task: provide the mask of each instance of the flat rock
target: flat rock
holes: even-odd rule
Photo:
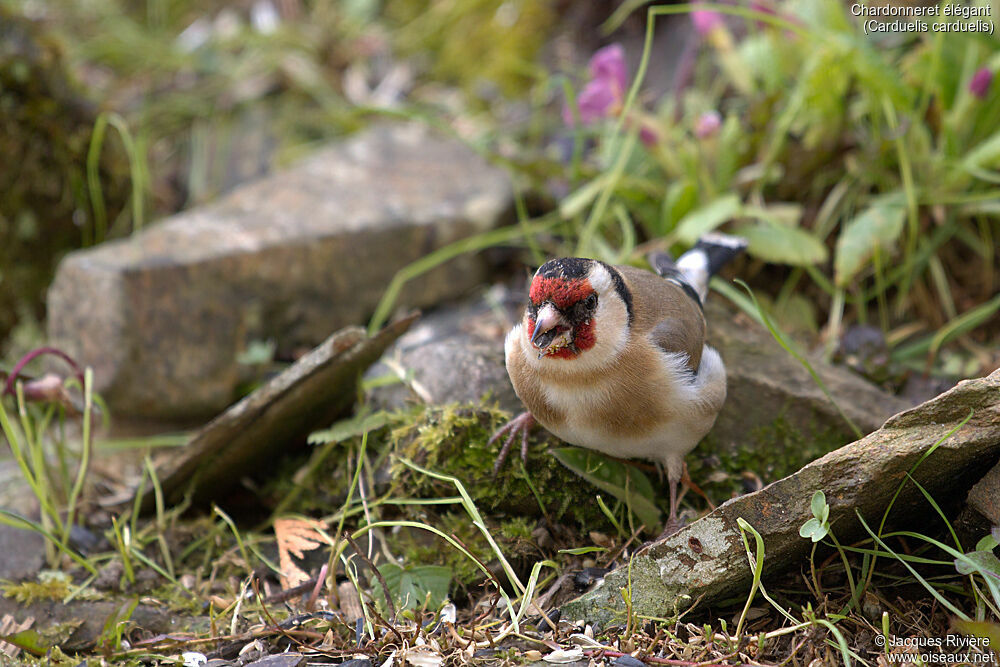
[[[92,648],[104,633],[106,624],[120,618],[132,602],[126,599],[93,601],[75,600],[68,603],[41,600],[23,604],[9,598],[0,597],[0,617],[10,614],[18,623],[34,619],[28,630],[33,645],[43,649],[58,645],[65,651],[79,651]],[[139,603],[128,618],[132,627],[141,629],[152,634],[164,634],[203,630],[208,630],[208,618],[181,616],[166,609]]]
[[[779,424],[782,432],[791,431],[806,439],[845,443],[856,438],[851,428],[812,378],[807,370],[777,343],[766,329],[742,313],[736,312],[720,298],[709,298],[705,306],[710,343],[718,349],[726,365],[728,390],[725,404],[709,436],[728,449],[751,446],[768,447]],[[890,416],[909,408],[910,404],[887,393],[849,370],[831,365],[812,355],[806,355],[817,374],[824,382],[839,406],[865,435],[879,428]]]
[[[322,150],[287,171],[239,188],[213,204],[180,213],[131,237],[67,255],[59,267],[48,296],[48,328],[52,342],[95,370],[96,387],[117,415],[162,419],[190,419],[212,416],[232,402],[244,371],[236,359],[254,341],[273,340],[282,356],[320,343],[332,330],[366,321],[396,271],[442,246],[499,224],[510,208],[511,188],[507,175],[462,144],[415,125],[385,125],[372,128],[339,145]],[[427,306],[464,293],[484,278],[487,266],[481,257],[465,254],[408,282],[399,294],[399,305]]]
[[[287,369],[216,418],[194,435],[189,443],[157,466],[157,474],[165,500],[170,504],[178,503],[189,494],[194,503],[203,503],[218,497],[244,476],[273,464],[276,459],[302,445],[308,433],[331,423],[354,404],[358,378],[418,317],[414,314],[396,322],[369,338],[361,328],[352,327],[339,331]],[[142,502],[143,511],[150,511],[154,505],[153,489],[147,489]]]
[[[420,401],[435,405],[451,403],[477,403],[486,395],[495,400],[501,408],[513,412],[523,409],[511,385],[504,363],[503,338],[520,316],[523,305],[519,296],[502,286],[496,286],[483,297],[456,305],[443,307],[426,315],[394,344],[381,361],[370,368],[366,375],[369,380],[386,376],[395,376],[405,380],[398,383],[380,386],[372,392],[372,404],[387,409],[400,408],[413,401]]]
[[[1000,526],[1000,464],[997,464],[980,480],[969,491],[967,502],[969,507],[977,512],[988,521],[991,525]]]
[[[890,526],[925,523],[931,510],[914,484],[906,483],[906,474],[936,443],[942,443],[912,475],[936,500],[949,508],[1000,458],[1000,370],[987,377],[963,381],[951,390],[919,406],[892,417],[879,431],[830,453],[757,492],[728,501],[713,512],[666,539],[655,543],[632,559],[629,568],[610,572],[594,590],[563,607],[563,616],[605,622],[625,615],[620,589],[631,586],[632,615],[666,616],[698,599],[709,600],[748,592],[752,577],[736,520],[742,518],[763,535],[766,573],[773,574],[807,556],[812,542],[799,536],[798,528],[811,517],[810,500],[816,490],[824,490],[831,509],[829,518],[841,543],[849,543],[866,535],[856,511],[872,526],[878,524],[898,487],[904,487],[889,516]]]
[[[41,570],[45,563],[45,540],[40,534],[28,529],[19,528],[6,524],[0,524],[0,580],[17,581],[32,578]],[[39,506],[37,500],[14,459],[10,458],[3,458],[4,454],[0,456],[0,508],[26,518],[38,520]]]

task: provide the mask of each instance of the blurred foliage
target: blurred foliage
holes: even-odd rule
[[[62,51],[56,43],[39,33],[31,23],[15,16],[0,4],[0,154],[7,157],[0,166],[0,294],[0,345],[20,320],[35,321],[42,319],[44,294],[59,256],[67,249],[78,246],[90,216],[86,190],[85,158],[96,113],[94,106],[82,96],[67,73]],[[124,202],[126,171],[122,153],[112,148],[105,153],[98,166],[111,212],[118,213]]]
[[[639,93],[633,102],[611,107],[602,121],[572,128],[575,147],[567,194],[560,206],[573,251],[611,261],[638,261],[651,244],[682,250],[700,234],[721,226],[750,239],[749,262],[738,271],[767,293],[776,313],[796,313],[790,327],[798,328],[818,315],[827,319],[822,331],[830,354],[848,325],[875,322],[893,349],[893,360],[921,370],[928,368],[942,344],[959,338],[986,372],[997,364],[996,354],[982,347],[999,333],[996,260],[1000,221],[1000,85],[988,81],[1000,67],[997,37],[981,32],[866,34],[845,4],[829,0],[793,0],[780,3],[685,5],[650,7],[651,14],[714,14],[710,29],[693,30],[693,47],[681,60],[675,89],[653,103]],[[648,31],[643,68],[649,51],[653,30]],[[659,15],[657,21],[689,19]]]
[[[560,105],[576,97],[576,79],[539,65],[543,45],[562,63],[574,58],[559,32],[580,28],[552,2],[477,0],[384,3],[377,0],[241,2],[91,0],[86,4],[0,0],[6,32],[31,23],[31,49],[22,38],[4,38],[4,140],[25,141],[6,152],[28,156],[3,211],[4,252],[0,273],[0,342],[20,312],[42,317],[41,298],[55,258],[70,248],[129,233],[139,223],[206,201],[361,126],[377,113],[424,119],[488,149],[521,175],[531,209],[555,206],[564,223],[557,236],[528,239],[535,254],[573,253],[638,263],[649,242],[681,251],[702,232],[721,226],[750,238],[750,262],[739,268],[785,326],[822,337],[830,354],[848,327],[875,323],[888,342],[893,362],[925,370],[948,343],[961,342],[961,353],[986,369],[997,357],[981,345],[999,332],[996,259],[1000,227],[1000,85],[982,77],[1000,69],[996,37],[982,33],[865,34],[844,5],[833,0],[684,5],[653,6],[657,21],[690,21],[684,14],[722,12],[729,18],[691,26],[671,91],[655,100],[639,83],[634,101],[617,90],[602,122],[567,125]],[[94,149],[89,145],[99,110],[120,121]],[[622,3],[602,29],[613,32],[640,3]],[[97,178],[83,170],[88,149],[101,159]],[[107,223],[95,219],[96,199],[107,200]],[[30,237],[46,239],[34,250],[12,250]]]
[[[0,120],[4,155],[25,155],[20,163],[8,163],[0,174],[5,195],[0,224],[0,350],[20,313],[36,324],[44,316],[43,299],[56,260],[66,251],[126,234],[143,222],[202,202],[305,154],[320,143],[359,129],[373,113],[413,115],[417,105],[436,109],[435,117],[457,112],[463,107],[444,87],[426,84],[439,80],[494,102],[499,94],[520,95],[529,80],[535,55],[553,18],[547,3],[464,0],[460,2],[383,3],[373,0],[341,2],[224,2],[96,0],[84,3],[0,1]],[[100,158],[98,173],[87,180],[87,154]],[[108,112],[112,127],[103,138],[97,112]],[[127,206],[133,186],[139,205]]]
[[[447,0],[425,0],[420,2],[386,3],[387,18],[395,25],[394,40],[403,56],[420,55],[431,60],[430,75],[434,79],[475,89],[484,86],[497,86],[507,95],[521,94],[537,75],[535,57],[555,18],[550,2],[533,2],[529,0],[466,0],[462,2]]]

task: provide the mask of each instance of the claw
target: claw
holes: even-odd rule
[[[493,476],[497,475],[508,455],[515,438],[520,431],[521,437],[521,452],[522,458],[526,463],[528,448],[528,433],[536,422],[531,412],[524,412],[508,422],[494,433],[487,444],[491,445],[502,437],[504,437],[503,443],[494,465]]]

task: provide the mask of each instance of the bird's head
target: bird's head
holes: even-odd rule
[[[586,354],[610,353],[620,348],[627,334],[631,318],[631,298],[619,273],[612,267],[598,261],[581,258],[562,258],[549,261],[540,267],[533,277],[529,292],[529,302],[525,315],[524,330],[537,358],[572,360]]]

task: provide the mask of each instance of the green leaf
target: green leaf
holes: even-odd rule
[[[646,527],[651,530],[659,523],[661,512],[654,502],[655,494],[651,483],[644,473],[633,466],[611,459],[591,450],[575,447],[562,447],[551,450],[552,454],[558,461],[591,484],[625,503]]]
[[[711,231],[740,214],[742,210],[742,205],[738,196],[734,194],[726,194],[684,216],[678,224],[675,234],[680,241],[690,245],[695,243],[702,235]]]
[[[822,242],[806,230],[765,221],[761,221],[756,223],[741,225],[733,233],[745,237],[749,243],[747,253],[767,262],[797,266],[808,266],[823,262],[827,259],[827,251]]]
[[[563,553],[573,555],[581,555],[596,552],[604,552],[608,550],[604,547],[590,546],[584,547],[566,549],[562,549],[558,550],[558,553]]]
[[[750,206],[744,207],[743,213],[747,216],[768,222],[789,227],[796,227],[800,225],[804,209],[801,204],[790,202],[775,202],[762,207]]]
[[[593,202],[610,180],[608,173],[603,173],[567,196],[560,202],[559,209],[560,217],[564,219],[569,219],[583,213],[586,208]]]
[[[664,198],[662,215],[665,224],[660,233],[665,233],[667,229],[670,229],[692,210],[697,200],[697,188],[691,180],[679,180],[670,185]]]
[[[310,433],[307,440],[308,444],[314,445],[340,442],[345,440],[380,428],[388,422],[388,415],[383,411],[378,411],[370,414],[360,414],[348,419],[338,421],[330,428]]]
[[[983,537],[977,544],[975,548],[976,551],[986,551],[991,552],[1000,544],[997,539],[992,533]],[[995,531],[999,533],[1000,531]]]
[[[954,562],[956,569],[960,574],[965,575],[971,574],[977,572],[984,576],[992,576],[1000,584],[1000,559],[990,551],[972,551],[964,555],[975,564],[975,568],[969,563],[961,559],[956,558]]]
[[[968,171],[972,171],[991,168],[995,168],[1000,166],[1000,131],[997,131],[974,148],[968,152],[962,162],[962,166]]]
[[[828,533],[828,528],[822,524],[817,518],[811,518],[802,525],[799,530],[800,536],[804,538],[810,538],[814,543],[822,540]]]
[[[447,599],[452,573],[449,567],[428,565],[403,567],[394,563],[385,563],[378,568],[384,579],[391,595],[402,609],[419,609],[426,603],[432,608],[437,608]]]
[[[994,623],[987,621],[974,621],[955,618],[951,621],[956,630],[962,634],[974,636],[988,641],[988,645],[996,650],[1000,645],[1000,624]]]
[[[877,198],[863,211],[844,226],[837,240],[834,265],[836,284],[842,287],[846,286],[872,256],[876,246],[887,248],[893,246],[902,231],[906,212],[904,195],[899,191]]]
[[[810,505],[811,511],[814,517],[824,522],[829,512],[829,508],[826,501],[825,494],[822,490],[817,490],[812,496]]]

